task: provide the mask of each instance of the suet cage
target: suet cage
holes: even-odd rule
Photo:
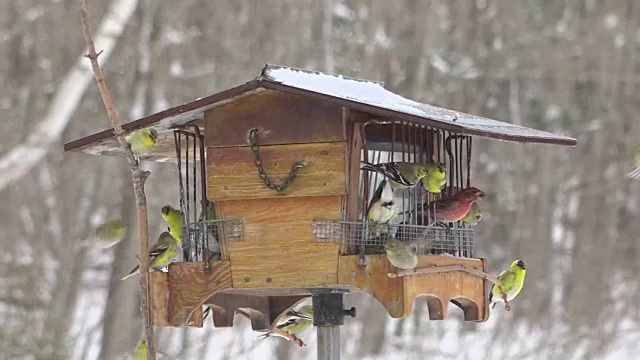
[[[282,313],[317,291],[364,291],[375,297],[395,319],[409,315],[416,298],[426,299],[430,319],[445,319],[450,302],[463,309],[465,321],[482,321],[488,318],[488,285],[485,279],[486,261],[475,254],[473,228],[461,222],[438,224],[429,220],[433,209],[427,206],[419,217],[413,209],[475,185],[471,176],[472,142],[478,137],[527,143],[575,145],[576,139],[415,102],[388,91],[380,83],[279,66],[267,65],[258,78],[237,87],[181,105],[124,125],[125,132],[152,126],[160,133],[156,145],[142,160],[177,163],[179,171],[177,182],[184,225],[183,233],[185,241],[183,259],[170,265],[167,272],[152,272],[151,281],[153,323],[158,326],[202,326],[203,308],[210,312],[215,326],[232,326],[234,314],[239,311],[249,316],[254,330],[268,330]],[[416,243],[417,261],[414,271],[398,271],[385,256],[383,240],[370,235],[366,208],[383,176],[360,169],[363,161],[372,163],[436,161],[445,164],[448,184],[438,193],[426,192],[421,186],[393,191],[400,213],[386,227],[397,240]],[[121,154],[111,129],[65,144],[65,150],[110,155]]]
[[[473,258],[473,229],[461,221],[447,224],[436,224],[427,220],[433,218],[434,207],[425,206],[425,213],[419,215],[415,209],[436,200],[453,195],[460,190],[471,186],[471,155],[472,137],[404,121],[385,121],[374,119],[364,123],[360,129],[362,139],[361,160],[372,163],[405,162],[418,163],[437,162],[445,165],[447,169],[447,185],[438,193],[430,193],[420,186],[393,192],[399,209],[398,214],[389,226],[389,232],[399,241],[416,243],[418,255],[443,254],[469,258]],[[371,236],[369,230],[370,224],[366,221],[368,206],[375,190],[384,178],[380,173],[361,170],[356,179],[358,186],[358,197],[351,195],[349,200],[355,203],[357,216],[346,220],[347,212],[343,212],[343,221],[315,221],[314,226],[314,233],[318,242],[336,242],[341,244],[341,254],[352,255],[356,253],[371,254],[384,254],[383,238]]]
[[[208,262],[212,260],[228,260],[228,256],[225,250],[225,243],[242,240],[242,218],[220,218],[216,215],[217,211],[215,202],[207,200],[206,193],[206,163],[204,139],[199,127],[194,125],[180,127],[173,130],[178,176],[178,181],[180,200],[180,209],[182,214],[183,262]]]

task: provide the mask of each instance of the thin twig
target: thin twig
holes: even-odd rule
[[[131,178],[136,202],[139,248],[139,254],[147,254],[149,246],[148,241],[148,218],[144,185],[149,173],[140,169],[138,160],[134,156],[125,138],[119,117],[108,89],[104,75],[98,61],[99,54],[96,50],[88,18],[88,13],[85,0],[79,0],[79,4],[84,35],[88,52],[87,56],[91,62],[93,73],[101,96],[116,137],[128,161],[131,172]],[[155,360],[156,356],[153,338],[153,327],[150,320],[151,316],[149,304],[149,256],[139,256],[140,278],[141,308],[144,330],[148,348],[147,360]]]

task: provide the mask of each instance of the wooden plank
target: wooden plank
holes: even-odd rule
[[[254,161],[254,155],[249,147],[221,148],[207,148],[207,174],[208,180],[207,197],[212,200],[235,199],[245,199],[287,196],[308,196],[345,194],[345,142],[327,143],[261,146],[260,151],[264,168],[272,180],[278,183],[289,174],[292,164],[298,161],[305,161],[309,164],[299,171],[298,175],[286,190],[280,194],[266,186],[259,177]]]
[[[348,191],[346,213],[346,221],[357,221],[361,210],[360,188],[360,163],[365,140],[363,136],[364,133],[362,120],[364,120],[367,114],[351,111],[346,109],[343,115],[348,128],[350,129],[349,134],[348,152],[347,157],[348,161],[347,178],[347,187]],[[341,254],[356,254],[356,245],[342,245]]]
[[[168,279],[169,298],[168,299],[168,321],[171,326],[184,326],[190,319],[196,320],[200,319],[200,327],[202,320],[202,304],[216,292],[231,287],[231,273],[229,261],[212,261],[210,269],[205,262],[184,262],[174,263],[169,266]]]
[[[374,296],[387,310],[390,316],[397,318],[410,315],[416,298],[425,298],[429,308],[430,319],[435,320],[444,319],[448,313],[448,305],[451,300],[464,310],[466,321],[483,321],[486,317],[485,280],[469,273],[460,271],[444,273],[406,276],[394,278],[388,277],[387,272],[395,271],[384,255],[365,255],[366,268],[358,266],[358,256],[352,256],[340,256],[338,280],[339,285],[348,285],[356,287]],[[484,261],[480,259],[469,259],[441,256],[420,256],[417,268],[440,266],[461,265],[478,270],[484,271]]]
[[[149,273],[150,292],[151,320],[152,326],[170,326],[168,319],[168,278],[166,272],[154,271]]]
[[[319,196],[317,197],[284,197],[247,201],[227,200],[218,202],[221,216],[238,216],[244,218],[244,241],[227,242],[227,249],[230,257],[234,288],[306,287],[337,284],[338,257],[339,245],[335,243],[316,243],[312,231],[313,220],[340,219],[341,196]]]
[[[339,285],[347,285],[356,287],[372,295],[387,311],[392,318],[401,318],[410,314],[411,310],[406,308],[406,303],[404,295],[404,281],[400,278],[388,278],[387,272],[392,271],[393,267],[388,261],[384,255],[365,255],[365,261],[366,267],[362,267],[358,265],[359,255],[339,256],[339,266],[338,281]]]
[[[329,103],[276,91],[264,91],[218,107],[205,112],[206,147],[221,147],[244,146],[248,145],[248,133],[250,129],[256,128],[260,129],[260,143],[266,145],[341,141],[345,140],[341,119],[341,107]]]
[[[427,296],[436,296],[441,302],[439,311],[443,312],[440,319],[447,317],[449,301],[457,298],[466,299],[463,304],[465,313],[470,314],[475,310],[477,314],[475,318],[464,319],[470,321],[480,321],[484,317],[485,297],[484,288],[485,280],[466,272],[459,271],[415,276],[405,276],[407,307],[411,309],[416,298]],[[436,266],[463,265],[477,270],[484,271],[483,261],[479,259],[472,259],[443,256],[420,256],[417,268],[422,268]]]

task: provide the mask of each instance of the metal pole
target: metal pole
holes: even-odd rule
[[[340,325],[331,325],[329,326],[317,326],[317,360],[340,360]]]
[[[344,322],[344,315],[355,317],[355,307],[348,310],[344,310],[343,305],[343,296],[346,291],[338,289],[332,289],[320,290],[314,289],[312,293],[314,325],[317,327],[317,360],[340,360],[340,327]]]

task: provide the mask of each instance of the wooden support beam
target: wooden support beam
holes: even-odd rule
[[[391,278],[396,278],[404,276],[419,275],[442,273],[454,271],[461,271],[466,272],[481,278],[492,282],[498,286],[502,286],[501,281],[496,277],[492,275],[479,270],[464,266],[465,265],[450,265],[448,266],[437,266],[407,270],[399,270],[395,272],[390,272],[386,275]]]
[[[205,262],[186,262],[174,263],[169,266],[168,279],[169,298],[168,299],[168,321],[171,326],[184,326],[193,315],[195,320],[202,315],[202,304],[216,292],[222,290],[232,288],[230,265],[228,261],[212,261],[210,269]]]
[[[272,296],[252,295],[242,294],[227,291],[218,293],[207,299],[204,304],[212,307],[214,326],[233,326],[233,319],[236,312],[240,313],[251,321],[253,331],[265,331],[271,329],[275,326],[277,319],[284,313],[301,301],[308,297],[303,295],[281,296]]]

